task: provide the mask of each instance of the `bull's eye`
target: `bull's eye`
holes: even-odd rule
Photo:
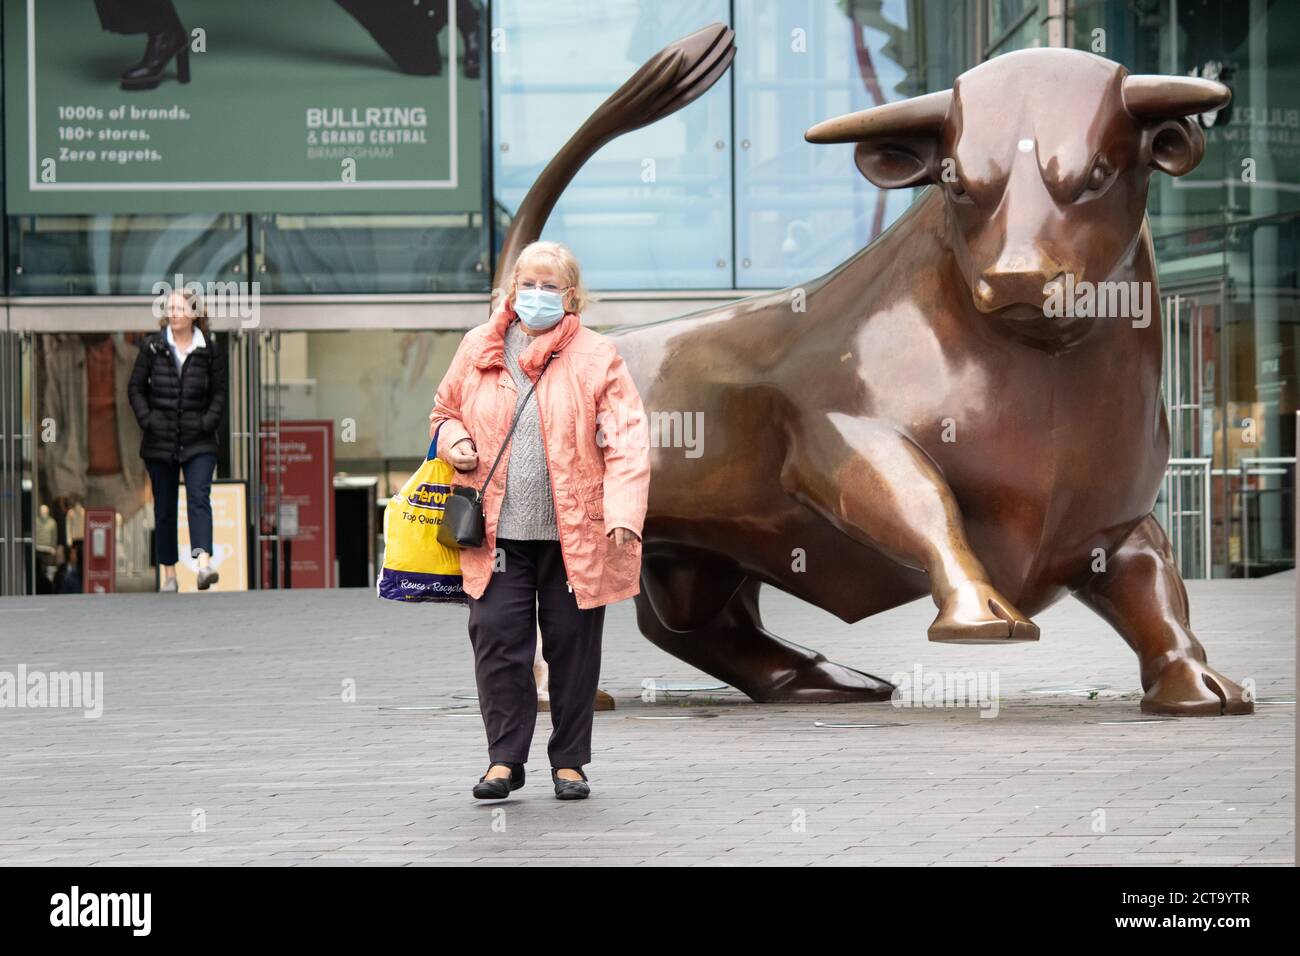
[[[974,202],[959,179],[954,179],[949,184],[949,191],[954,200],[960,202],[967,203]]]
[[[1109,182],[1112,171],[1108,165],[1102,160],[1098,159],[1094,164],[1087,177],[1081,196],[1083,198],[1099,193]]]

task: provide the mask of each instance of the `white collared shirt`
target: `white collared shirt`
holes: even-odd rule
[[[165,337],[177,366],[178,376],[181,371],[185,360],[195,349],[205,347],[206,343],[202,332],[196,323],[192,327],[192,338],[188,348],[182,351],[175,340],[170,325],[166,327]]]

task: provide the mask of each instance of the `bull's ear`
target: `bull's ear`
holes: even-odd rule
[[[1175,177],[1182,176],[1194,169],[1202,159],[1205,146],[1205,138],[1198,125],[1189,118],[1166,121],[1148,129],[1144,137],[1144,145],[1149,157],[1148,161],[1151,166]]]
[[[1201,78],[1152,75],[1128,75],[1123,78],[1123,99],[1126,110],[1145,125],[1143,144],[1150,166],[1173,176],[1182,176],[1194,169],[1204,155],[1205,140],[1198,124],[1188,117],[1223,108],[1231,99],[1231,90],[1222,83]]]
[[[937,149],[937,140],[933,138],[925,139],[913,138],[908,140],[897,140],[882,142],[873,140],[859,143],[854,150],[855,164],[863,175],[877,187],[887,189],[911,187],[932,181],[933,163]]]
[[[946,90],[849,114],[819,123],[805,132],[805,140],[814,143],[856,142],[855,163],[866,178],[880,188],[903,188],[930,181],[940,133],[952,99],[952,91]]]

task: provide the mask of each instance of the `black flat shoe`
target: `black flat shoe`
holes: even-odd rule
[[[525,783],[525,769],[523,764],[497,761],[489,765],[489,771],[495,766],[505,766],[511,768],[511,776],[488,779],[486,773],[473,788],[473,796],[478,799],[502,799],[508,797],[512,791],[522,788]]]
[[[582,780],[578,781],[566,779],[558,777],[557,768],[552,768],[551,773],[557,799],[564,800],[586,799],[590,794],[590,788],[587,782],[587,776],[581,768],[571,768],[581,775]]]

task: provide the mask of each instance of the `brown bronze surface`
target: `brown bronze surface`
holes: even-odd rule
[[[853,142],[860,172],[881,188],[929,186],[880,238],[830,272],[799,286],[614,334],[651,416],[702,414],[702,454],[655,446],[637,614],[641,631],[658,646],[759,700],[875,701],[890,696],[890,684],[780,638],[762,627],[757,592],[764,582],[854,622],[929,593],[939,609],[928,638],[958,644],[1038,640],[1033,615],[1071,593],[1115,627],[1139,657],[1146,712],[1185,715],[1252,712],[1244,689],[1211,668],[1189,625],[1186,593],[1164,533],[1151,515],[1170,450],[1161,386],[1162,336],[1146,200],[1151,171],[1183,176],[1199,163],[1205,143],[1193,116],[1228,102],[1228,88],[1204,79],[1129,75],[1121,65],[1078,50],[1034,49],[999,56],[958,77],[952,89],[817,123],[805,136],[812,143]],[[591,116],[537,180],[506,240],[497,286],[585,159],[612,137],[662,117],[705,92],[735,56],[732,31],[717,23],[662,50]],[[1106,296],[1114,310],[1121,287],[1132,299],[1121,315],[1095,315]],[[1091,286],[1099,290],[1091,306],[1072,297]]]

